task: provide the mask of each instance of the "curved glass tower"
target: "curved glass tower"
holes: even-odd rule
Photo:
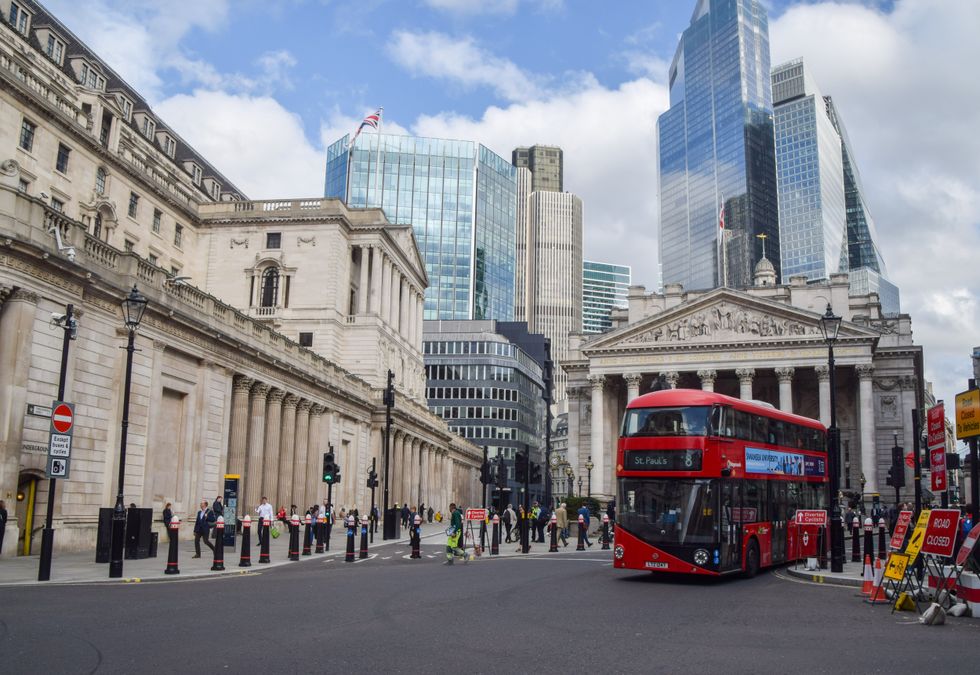
[[[780,273],[778,215],[767,15],[759,0],[699,0],[688,28],[683,33],[669,72],[670,108],[658,119],[661,218],[660,247],[663,283],[682,283],[687,289],[704,289],[726,284],[735,287],[751,285],[754,266],[763,254],[758,235],[766,235],[766,254]],[[720,210],[724,209],[725,230],[720,229]]]

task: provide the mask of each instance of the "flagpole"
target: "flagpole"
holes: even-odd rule
[[[375,183],[375,191],[378,201],[378,207],[382,209],[382,203],[380,179],[381,147],[381,138],[383,119],[383,107],[379,107],[379,116],[377,130],[377,141],[378,147],[377,151]]]

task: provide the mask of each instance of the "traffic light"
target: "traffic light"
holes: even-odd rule
[[[507,478],[507,474],[506,467],[504,463],[501,458],[496,467],[496,486],[501,489],[506,488]]]
[[[903,450],[904,449],[897,445],[892,447],[891,452],[891,465],[888,471],[887,485],[897,488],[905,487],[905,476]]]
[[[329,450],[323,454],[323,462],[322,481],[329,484],[338,483],[340,478],[339,473],[339,468],[335,462],[335,456],[332,445]]]
[[[387,384],[383,396],[383,403],[387,406],[393,407],[395,404],[395,392],[393,384],[394,380],[394,372],[388,369],[387,376]]]
[[[485,485],[489,484],[493,482],[492,473],[491,467],[488,461],[484,461],[481,465],[480,470],[480,480],[481,484]]]
[[[518,483],[525,483],[528,478],[528,455],[522,452],[517,452],[515,456],[515,478]]]
[[[366,487],[370,489],[377,488],[378,486],[377,472],[373,470],[369,471]]]
[[[535,463],[531,463],[530,476],[529,482],[532,484],[537,484],[541,483],[542,479],[542,468],[541,464]]]

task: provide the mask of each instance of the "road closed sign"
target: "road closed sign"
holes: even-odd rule
[[[956,395],[956,439],[963,439],[980,436],[980,389],[974,389]]]
[[[921,553],[943,557],[953,556],[957,529],[959,524],[960,512],[956,509],[933,509],[930,513],[921,550]]]
[[[902,510],[899,514],[890,543],[890,548],[897,550],[901,549],[906,535],[910,526],[913,512]]]

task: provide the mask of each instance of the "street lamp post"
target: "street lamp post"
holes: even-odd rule
[[[838,495],[840,487],[840,435],[837,423],[836,404],[835,368],[833,346],[838,338],[842,317],[836,316],[829,302],[825,313],[821,320],[825,340],[828,346],[828,359],[830,398],[830,426],[828,430],[828,468],[830,475],[828,493],[830,510],[831,568],[832,573],[843,573],[844,546],[843,533]]]
[[[582,478],[583,477],[579,476],[578,481],[578,495],[581,496],[582,488]]]
[[[585,467],[588,473],[588,491],[587,496],[591,498],[591,473],[594,467],[594,464],[591,459],[591,455],[589,455],[586,463]]]
[[[566,466],[565,471],[567,479],[567,495],[570,499],[573,495],[574,489],[574,472],[571,466]]]
[[[122,302],[123,316],[128,333],[127,354],[122,415],[117,497],[112,517],[109,578],[121,578],[123,571],[123,554],[126,518],[124,502],[124,484],[131,384],[135,335],[147,306],[147,299],[139,293],[135,284],[127,297]]]

